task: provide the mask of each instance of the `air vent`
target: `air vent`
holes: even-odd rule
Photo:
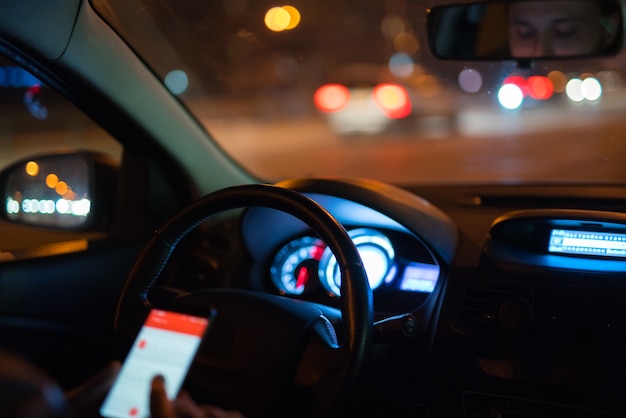
[[[505,328],[513,330],[519,330],[528,327],[533,319],[533,293],[529,288],[521,287],[501,287],[471,286],[466,289],[462,307],[462,315],[465,320],[471,323],[486,327],[492,327]]]

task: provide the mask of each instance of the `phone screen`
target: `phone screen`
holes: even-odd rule
[[[149,401],[151,382],[154,377],[159,374],[165,378],[167,397],[172,399],[178,394],[193,360],[212,318],[196,316],[184,313],[156,309],[152,309],[135,340],[114,384],[108,394],[100,410],[102,416],[108,418],[142,418],[150,416]]]

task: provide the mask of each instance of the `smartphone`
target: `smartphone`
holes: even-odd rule
[[[151,309],[123,363],[118,376],[100,409],[100,414],[106,418],[144,418],[150,416],[149,405],[149,398],[152,378],[159,374],[165,378],[166,392],[169,399],[174,399],[180,390],[201,343],[215,316],[213,312],[205,316],[160,309]]]

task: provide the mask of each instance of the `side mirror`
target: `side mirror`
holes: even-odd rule
[[[43,155],[26,159],[15,163],[0,172],[0,189],[4,203],[0,212],[0,217],[7,221],[24,225],[47,228],[61,231],[98,230],[105,228],[111,221],[115,205],[115,192],[117,188],[117,164],[111,159],[101,154],[80,151]]]
[[[607,56],[619,53],[623,43],[623,14],[619,0],[497,0],[492,2],[484,2],[435,7],[430,12],[428,18],[428,31],[430,48],[435,56],[443,59],[512,60],[525,61],[541,59]]]

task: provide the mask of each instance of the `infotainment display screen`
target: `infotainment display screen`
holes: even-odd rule
[[[610,257],[626,257],[626,233],[601,232],[563,229],[553,229],[550,233],[548,247],[548,251],[552,253],[556,253],[587,256]]]

